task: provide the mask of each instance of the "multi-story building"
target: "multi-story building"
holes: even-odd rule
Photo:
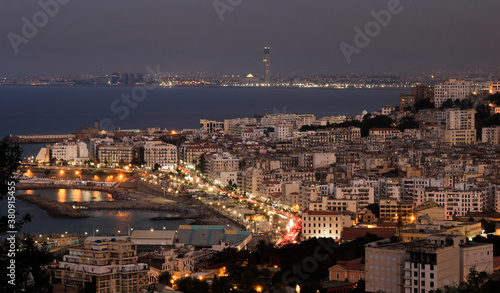
[[[108,137],[104,138],[91,138],[90,141],[90,145],[89,158],[92,160],[96,160],[98,156],[97,155],[97,150],[99,145],[108,144],[113,144],[114,140],[112,138]]]
[[[282,185],[280,181],[266,180],[264,180],[259,186],[258,195],[264,200],[270,199],[273,200],[273,197],[280,197],[282,194],[281,189]]]
[[[395,128],[371,128],[369,131],[369,135],[372,136],[380,137],[382,141],[384,141],[389,137],[396,137],[400,135],[401,133],[401,131],[399,129]]]
[[[249,167],[240,171],[238,174],[237,186],[242,192],[256,196],[257,196],[259,187],[263,180],[263,175],[262,170],[253,167]]]
[[[220,122],[212,120],[202,119],[200,119],[200,130],[202,130],[206,131],[210,133],[224,130],[224,122]]]
[[[304,211],[302,214],[302,239],[321,238],[327,238],[340,239],[344,227],[351,227],[354,223],[352,216],[348,214],[330,211]]]
[[[120,163],[129,164],[131,163],[134,157],[134,147],[130,145],[118,144],[114,145],[97,145],[97,159],[102,163],[116,164]]]
[[[493,253],[491,244],[475,243],[467,243],[464,235],[446,235],[439,234],[430,236],[426,239],[403,243],[395,243],[365,248],[366,292],[423,293],[453,285],[458,284],[466,278],[471,267],[475,266],[478,271],[492,272],[493,266]]]
[[[437,108],[441,107],[444,102],[449,99],[453,100],[463,100],[469,98],[473,90],[473,81],[467,81],[459,79],[450,79],[446,81],[435,86],[434,97],[435,107]]]
[[[160,166],[162,170],[174,170],[177,163],[177,148],[175,145],[163,143],[146,143],[144,146],[144,159],[146,163],[146,168],[153,169],[156,164]]]
[[[316,168],[327,167],[336,162],[335,152],[303,152],[299,153],[298,160],[299,158],[298,165],[300,167]]]
[[[466,191],[449,188],[426,188],[423,194],[422,203],[431,200],[437,203],[445,208],[445,218],[450,221],[455,216],[465,216],[471,212],[481,212],[484,210],[487,200],[487,195],[484,189],[471,189]]]
[[[476,142],[475,118],[475,114],[474,109],[464,110],[457,109],[453,108],[454,109],[447,109],[446,114],[446,127],[444,141],[453,144],[470,144]]]
[[[482,141],[483,143],[487,143],[493,145],[499,145],[500,143],[500,126],[494,126],[490,127],[486,127],[482,128]]]
[[[65,255],[55,270],[54,278],[59,279],[63,285],[77,288],[86,287],[93,283],[97,293],[125,292],[138,292],[139,288],[147,284],[147,278],[148,268],[147,264],[137,263],[137,251],[132,247],[133,243],[129,241],[110,239],[112,240],[105,240],[85,241],[83,247],[72,247],[68,249],[69,254]]]
[[[414,105],[416,100],[415,96],[406,94],[400,93],[399,98],[399,105],[400,111],[404,111],[406,108],[415,106]]]
[[[416,101],[422,100],[428,98],[431,100],[434,100],[434,87],[430,86],[421,85],[417,85],[413,87],[412,88],[412,96],[414,96]]]
[[[210,179],[215,180],[219,182],[224,185],[228,185],[229,181],[230,180],[235,177],[235,175],[239,169],[239,159],[234,155],[228,152],[222,153],[211,153],[207,155],[205,160],[206,164],[205,169],[207,175]],[[232,183],[236,184],[236,180],[233,180]],[[227,175],[231,178],[226,179]]]
[[[414,206],[412,202],[398,202],[397,199],[390,198],[388,199],[381,199],[379,203],[380,213],[380,218],[385,221],[398,222],[400,217],[403,224],[409,223],[413,222],[415,218],[414,211]]]
[[[358,202],[358,208],[366,207],[370,204],[375,203],[374,188],[370,186],[347,186],[343,187],[336,187],[335,194],[335,198],[340,199],[346,199],[356,198]]]
[[[405,260],[406,254],[405,249],[406,245],[403,243],[398,243],[394,244],[389,244],[376,247],[365,247],[365,287],[366,292],[376,292],[399,293],[405,292],[404,290]]]
[[[182,163],[187,164],[191,164],[196,165],[200,164],[201,160],[201,156],[206,153],[220,153],[224,149],[220,145],[208,143],[200,144],[195,144],[187,143],[182,145],[178,149],[178,158]]]
[[[492,81],[490,84],[490,88],[489,90],[490,94],[499,93],[500,91],[500,81]]]
[[[89,159],[89,154],[87,144],[81,141],[72,139],[70,140],[64,140],[63,142],[54,144],[50,149],[53,158],[55,158],[58,160],[64,160],[70,162],[77,162],[81,163]]]
[[[289,126],[285,125],[277,125],[274,128],[274,132],[275,138],[277,141],[281,141],[288,140],[290,137],[291,139],[291,130]]]

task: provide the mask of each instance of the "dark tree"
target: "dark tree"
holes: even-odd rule
[[[380,214],[379,210],[380,212],[379,205],[377,204],[369,204],[367,207],[367,209],[371,211],[375,216],[376,217],[378,218]]]
[[[402,118],[398,126],[396,127],[400,130],[403,131],[406,129],[415,129],[419,127],[419,123],[413,118],[415,117],[407,116]]]
[[[177,280],[176,285],[177,285],[177,289],[178,291],[194,293],[204,293],[209,292],[209,284],[205,281],[197,279],[195,279],[187,277],[188,278],[184,278]]]
[[[418,111],[424,109],[430,109],[435,108],[434,102],[432,102],[430,98],[424,98],[426,99],[419,100],[415,102],[414,109]]]
[[[213,292],[222,293],[226,293],[233,292],[232,287],[233,287],[228,277],[219,277],[215,276],[211,285],[211,291]]]
[[[12,240],[15,245],[15,250],[10,249],[11,244],[5,235],[12,230],[20,231],[23,224],[31,220],[31,216],[25,215],[21,219],[17,219],[14,226],[8,222],[9,216],[2,216],[0,219],[0,236],[3,240],[0,243],[0,273],[3,281],[0,285],[0,292],[52,292],[52,287],[49,276],[44,267],[53,260],[53,256],[45,249],[40,247],[35,241],[32,235],[17,236]],[[10,145],[3,142],[0,146],[0,200],[8,199],[6,203],[14,201],[13,185],[18,181],[12,175],[17,169],[21,160],[22,150],[18,145]],[[8,268],[11,264],[11,259],[15,259],[15,286],[8,283],[7,276],[10,271]],[[9,237],[15,234],[8,234]]]
[[[170,273],[167,270],[159,275],[157,279],[158,283],[160,283],[166,285],[171,285],[171,281],[172,277]]]
[[[10,185],[8,183],[12,181],[16,182],[18,181],[12,178],[13,173],[16,172],[21,160],[22,155],[22,151],[19,145],[10,145],[4,142],[0,144],[0,200],[4,200],[8,193]]]
[[[447,108],[451,108],[455,105],[454,104],[452,99],[446,99],[448,100],[444,101],[441,107],[442,109]]]

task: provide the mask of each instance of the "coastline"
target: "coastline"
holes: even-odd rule
[[[108,187],[69,185],[19,184],[18,190],[57,189],[77,189],[97,191],[109,193],[113,197],[113,201],[89,202],[68,202],[62,203],[58,201],[48,199],[39,195],[34,196],[21,194],[15,197],[30,202],[47,211],[48,215],[55,218],[84,218],[91,217],[84,212],[86,211],[107,210],[137,210],[161,212],[166,212],[174,214],[173,216],[167,216],[157,219],[151,218],[150,221],[164,221],[184,219],[190,219],[194,220],[193,225],[228,225],[235,227],[239,230],[245,230],[245,227],[224,215],[217,212],[201,204],[187,195],[176,196],[172,194],[164,194],[158,190],[142,184],[138,183],[134,186],[120,187]],[[78,207],[76,210],[72,206]]]

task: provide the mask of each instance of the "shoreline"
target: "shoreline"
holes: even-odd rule
[[[51,200],[39,195],[38,200],[31,202],[40,208],[46,210],[49,216],[56,218],[81,218],[81,215],[72,217],[70,211],[77,211],[87,217],[91,217],[83,212],[90,211],[107,210],[111,211],[128,210],[136,210],[162,212],[168,212],[176,215],[171,217],[160,217],[160,219],[149,219],[152,221],[165,221],[177,219],[187,219],[194,220],[193,225],[228,225],[239,230],[247,230],[244,226],[230,218],[201,204],[189,195],[183,195],[177,196],[170,194],[166,194],[148,186],[140,183],[133,187],[110,187],[88,186],[62,185],[24,184],[19,184],[18,190],[57,189],[77,189],[98,191],[109,193],[113,197],[113,201],[89,202],[67,202],[63,203]],[[52,204],[69,209],[65,214],[58,216],[49,213],[49,208],[53,214],[55,209],[48,205],[43,203],[44,199],[48,202],[53,201]],[[20,194],[15,196],[21,200],[25,197],[31,196]],[[73,205],[78,207],[78,209],[72,209]]]

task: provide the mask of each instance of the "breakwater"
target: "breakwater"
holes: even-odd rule
[[[88,215],[80,211],[73,209],[70,205],[46,198],[41,196],[37,194],[25,195],[27,194],[16,195],[16,198],[25,201],[32,203],[45,210],[49,216],[56,218],[88,218]]]

